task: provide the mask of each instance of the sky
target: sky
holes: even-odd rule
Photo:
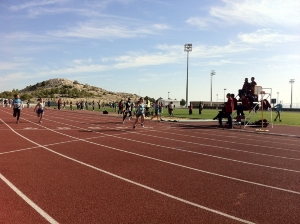
[[[292,96],[293,107],[300,107],[300,0],[132,0],[0,0],[0,92],[24,88],[29,85],[55,78],[64,78],[115,92],[126,92],[156,98],[186,99],[186,84],[188,79],[188,101],[224,101],[224,93],[237,93],[244,83],[244,79],[254,77],[258,85],[263,87],[266,93],[272,93],[271,97],[283,102],[284,105],[290,105]],[[192,44],[192,50],[188,53],[184,51],[184,44]],[[210,75],[213,69],[216,75]],[[294,78],[294,84],[289,82]]]

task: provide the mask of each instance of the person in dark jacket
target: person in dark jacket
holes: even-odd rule
[[[232,114],[234,110],[234,102],[232,98],[231,99],[231,95],[229,92],[226,97],[227,97],[228,100],[227,100],[226,104],[225,115],[228,119],[229,129],[232,129],[233,128],[232,121]],[[219,123],[221,127],[222,125],[222,117],[219,117]]]

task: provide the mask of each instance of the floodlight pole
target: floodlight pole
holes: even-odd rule
[[[224,100],[223,100],[225,103],[225,91],[228,89],[224,88]]]
[[[169,93],[168,91],[168,99],[170,99],[169,96],[170,91]]]
[[[214,70],[212,70],[211,73],[211,95],[210,99],[211,103],[210,101],[210,106],[212,106],[212,76],[215,75],[216,75]]]
[[[290,79],[289,83],[291,83],[291,103],[290,108],[292,108],[292,96],[293,88],[293,84],[295,81],[295,79]]]
[[[279,92],[277,92],[277,104],[279,104]]]
[[[187,53],[187,74],[186,89],[186,108],[188,105],[188,71],[189,55],[189,51],[192,51],[192,44],[185,44],[184,47],[184,51],[188,52]]]

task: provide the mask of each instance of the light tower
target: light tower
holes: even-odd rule
[[[186,108],[188,104],[188,68],[189,56],[189,52],[192,51],[192,44],[185,44],[184,47],[184,51],[188,52],[187,53],[187,74],[186,89]]]
[[[291,83],[291,101],[290,108],[292,108],[292,98],[293,88],[293,84],[295,81],[295,79],[290,79],[289,83]]]
[[[211,97],[210,102],[211,100],[210,105],[211,107],[212,105],[212,76],[215,75],[216,75],[214,70],[212,70],[211,73]]]

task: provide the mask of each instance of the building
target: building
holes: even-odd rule
[[[179,100],[165,99],[159,99],[158,101],[159,103],[162,102],[165,108],[170,102],[173,102],[173,104],[175,107],[176,108],[180,108],[181,106],[180,105],[180,101]]]

